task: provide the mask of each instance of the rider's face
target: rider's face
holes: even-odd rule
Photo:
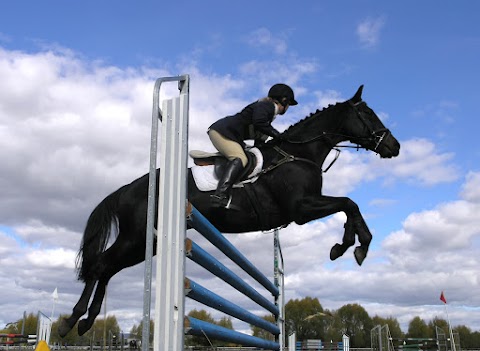
[[[290,105],[288,104],[284,106],[280,105],[279,114],[282,115],[286,113],[288,109],[288,108]]]

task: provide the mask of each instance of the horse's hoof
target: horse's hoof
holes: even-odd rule
[[[65,319],[61,319],[61,320],[58,327],[58,333],[61,338],[65,337],[70,331],[72,328],[70,327]]]
[[[355,248],[354,253],[355,258],[358,265],[361,266],[367,255],[367,253],[364,249],[359,246]]]
[[[341,245],[337,243],[331,248],[330,255],[330,259],[333,261],[342,256],[345,251],[343,250],[342,249]]]
[[[90,328],[88,325],[87,319],[83,319],[79,321],[78,326],[78,332],[79,336],[81,336],[87,332]]]

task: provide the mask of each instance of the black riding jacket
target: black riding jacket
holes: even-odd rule
[[[245,148],[246,145],[243,140],[254,139],[257,132],[276,138],[280,133],[271,124],[275,115],[275,106],[273,102],[268,100],[257,101],[248,105],[240,112],[234,115],[225,117],[212,124],[209,128],[214,130],[229,139],[237,142]]]

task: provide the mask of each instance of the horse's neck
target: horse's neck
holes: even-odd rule
[[[321,167],[331,150],[339,143],[346,140],[344,136],[339,132],[342,122],[338,115],[334,113],[336,111],[329,111],[329,114],[321,117],[315,117],[320,119],[313,125],[304,127],[303,130],[314,130],[319,133],[315,136],[308,137],[307,135],[312,133],[305,133],[300,129],[293,131],[292,129],[292,139],[295,140],[296,136],[301,137],[306,142],[302,143],[292,143],[285,146],[287,152],[291,152],[295,156],[306,158],[316,163]],[[330,108],[336,108],[334,106]]]
[[[289,152],[294,156],[305,158],[310,160],[316,163],[321,168],[326,158],[332,149],[335,145],[330,142],[330,140],[320,139],[309,143],[301,144],[289,144],[289,146],[286,146],[285,151]]]

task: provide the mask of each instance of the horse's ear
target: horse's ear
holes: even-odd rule
[[[353,103],[357,103],[361,101],[362,101],[362,97],[363,87],[365,86],[361,85],[358,89],[354,96],[351,100]]]

